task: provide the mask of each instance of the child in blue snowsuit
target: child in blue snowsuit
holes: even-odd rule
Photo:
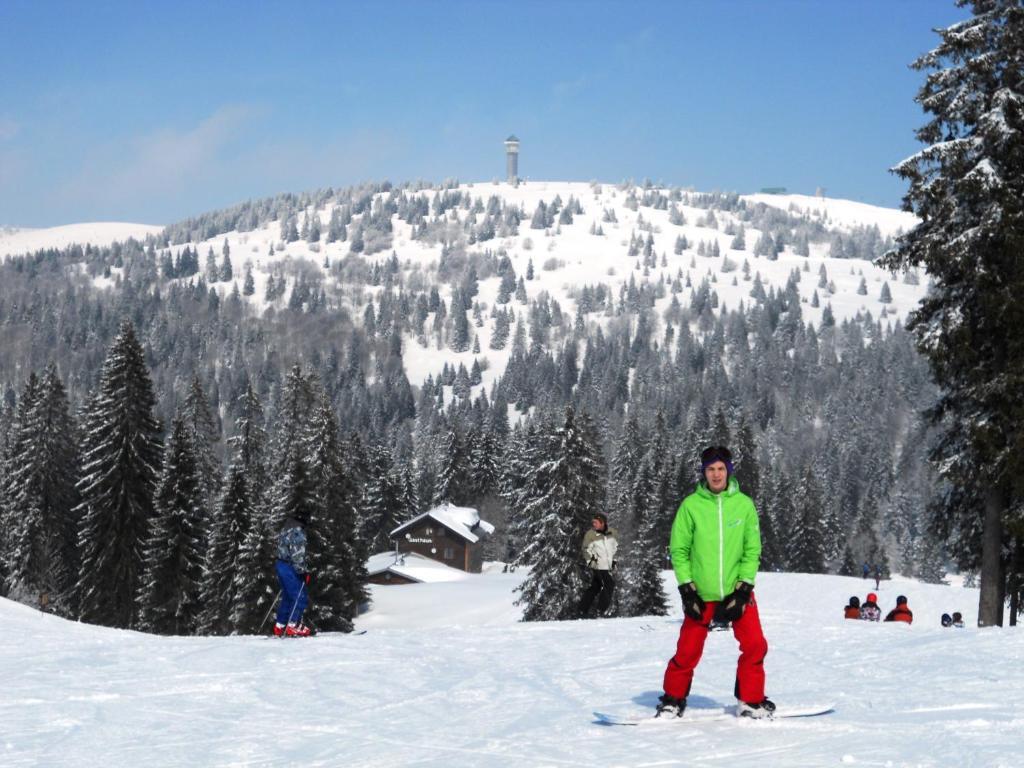
[[[281,530],[275,567],[281,586],[281,601],[277,611],[274,636],[303,637],[310,635],[310,629],[301,623],[301,618],[308,602],[307,594],[310,577],[308,573],[306,558],[306,548],[307,540],[303,522],[294,518],[288,518]]]

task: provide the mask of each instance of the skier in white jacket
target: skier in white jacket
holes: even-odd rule
[[[592,576],[590,585],[584,593],[579,606],[579,614],[581,618],[587,618],[594,599],[598,599],[598,613],[604,615],[611,604],[615,584],[612,574],[615,565],[618,543],[615,531],[608,527],[607,516],[599,512],[594,514],[591,527],[582,540],[582,554],[585,565],[591,569]]]

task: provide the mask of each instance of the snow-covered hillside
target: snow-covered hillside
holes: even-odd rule
[[[675,599],[671,617],[519,624],[511,590],[523,577],[493,568],[481,575],[446,583],[374,588],[374,608],[357,622],[366,635],[325,635],[308,640],[283,641],[266,638],[165,638],[71,623],[0,599],[0,617],[9,641],[0,644],[0,674],[6,683],[0,703],[0,762],[5,766],[375,766],[649,766],[653,765],[796,766],[1020,766],[1024,758],[1016,694],[1024,684],[1024,636],[1016,628],[975,630],[977,590],[896,580],[882,582],[879,601],[886,611],[905,593],[916,616],[913,626],[844,621],[841,608],[852,593],[864,597],[870,583],[859,579],[801,574],[760,574],[758,598],[770,650],[766,662],[769,695],[781,703],[836,701],[836,712],[824,717],[763,723],[744,721],[681,724],[640,729],[595,726],[591,711],[640,712],[652,708],[677,637],[680,613]],[[710,635],[690,698],[691,708],[731,703],[737,644],[727,632]],[[967,629],[942,629],[938,616],[958,609],[964,613]]]
[[[132,238],[142,241],[148,235],[156,235],[164,228],[160,226],[132,223],[112,222],[95,222],[65,225],[40,229],[12,228],[0,228],[0,259],[48,248],[61,249],[75,244],[80,245],[108,246],[116,241],[122,241]]]
[[[761,202],[826,233],[823,240],[809,243],[809,257],[799,256],[789,243],[775,261],[754,253],[761,231],[747,226],[743,251],[732,247],[742,219],[733,212],[697,205],[698,193],[681,192],[674,221],[671,209],[642,205],[644,195],[673,192],[591,183],[533,181],[514,186],[503,183],[465,184],[455,190],[469,195],[484,208],[493,197],[520,209],[524,217],[515,236],[494,238],[468,245],[466,250],[508,254],[517,276],[525,276],[532,261],[534,278],[525,284],[531,301],[545,290],[570,318],[574,317],[582,286],[607,286],[615,300],[632,279],[637,285],[663,283],[666,289],[654,308],[660,317],[675,297],[669,287],[676,278],[682,287],[676,298],[686,306],[705,278],[718,300],[717,311],[752,304],[751,289],[759,279],[766,291],[782,291],[793,274],[798,274],[803,320],[819,326],[828,307],[837,322],[867,314],[890,321],[903,320],[925,294],[927,278],[920,274],[892,276],[867,259],[831,258],[828,237],[849,236],[853,228],[876,228],[879,238],[892,237],[914,225],[915,219],[907,213],[848,201],[789,195],[752,195],[742,198],[751,206]],[[187,244],[197,250],[201,261],[212,251],[219,260],[226,241],[234,268],[234,281],[215,283],[222,296],[241,284],[247,264],[253,273],[254,293],[246,299],[260,310],[288,304],[288,293],[268,302],[265,297],[268,278],[303,262],[329,285],[335,281],[329,267],[350,253],[350,242],[281,242],[281,223],[274,221],[250,232],[230,232]],[[489,367],[482,376],[485,387],[504,370],[510,349],[488,350],[494,323],[487,311],[494,307],[501,279],[496,276],[480,280],[477,300],[485,312],[483,326],[473,329],[482,353],[458,352],[407,336],[404,340],[404,361],[410,381],[417,385],[430,374],[437,376],[445,364],[472,366],[474,358],[485,358]],[[391,246],[365,257],[369,263],[383,263],[395,253],[406,282],[415,274],[420,283],[434,284],[443,246],[437,239],[413,238],[413,226],[393,216]],[[550,205],[557,197],[563,206],[575,198],[584,210],[570,223],[532,230],[530,220],[540,201]],[[384,287],[334,286],[358,322],[366,299],[380,295]],[[644,244],[651,236],[656,265],[645,269],[628,247],[635,236]],[[469,209],[457,207],[444,214],[454,233],[464,231]],[[298,215],[301,222],[316,215],[325,230],[335,206],[330,203],[315,211],[309,208]],[[407,192],[431,202],[438,191]],[[587,316],[588,324],[606,322],[598,311]],[[450,301],[451,289],[441,284],[441,298]],[[687,241],[684,250],[676,254],[679,237]],[[183,244],[167,249],[172,255],[181,251]],[[514,301],[511,305],[517,312],[524,307]],[[882,295],[885,284],[892,299]]]
[[[760,194],[743,195],[743,199],[755,203],[760,203],[800,215],[806,214],[826,225],[849,228],[855,226],[878,226],[883,235],[894,235],[911,229],[919,223],[917,217],[905,211],[884,208],[854,201],[796,194]]]

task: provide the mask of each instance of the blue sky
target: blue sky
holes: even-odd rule
[[[536,179],[621,181],[646,178],[677,185],[747,192],[774,185],[809,194],[822,185],[829,195],[897,207],[905,185],[886,170],[919,147],[913,134],[924,118],[913,98],[924,77],[906,66],[938,41],[932,30],[967,16],[949,0],[840,2],[803,0],[670,2],[395,2],[363,3],[123,2],[55,3],[42,0],[1,0],[0,13],[0,225],[43,226],[99,219],[162,224],[253,197],[375,180],[487,180],[504,175],[503,138],[514,132],[521,140],[520,175]]]

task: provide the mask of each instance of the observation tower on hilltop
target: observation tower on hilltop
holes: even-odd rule
[[[518,184],[518,167],[519,139],[514,135],[510,135],[504,143],[506,149],[507,169],[507,183],[514,185]]]

